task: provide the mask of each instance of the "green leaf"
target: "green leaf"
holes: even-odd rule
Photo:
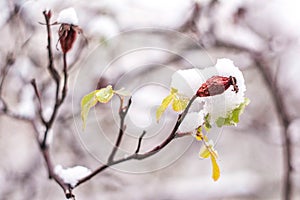
[[[169,105],[172,101],[174,97],[174,94],[170,93],[172,94],[170,94],[165,98],[163,99],[162,103],[158,108],[156,112],[156,120],[159,121],[159,119],[160,119],[162,115],[165,111]]]
[[[210,119],[211,117],[209,113],[205,115],[204,120],[204,128],[207,133],[209,132],[212,127],[210,123]]]
[[[111,85],[109,85],[105,88],[103,88],[97,91],[96,93],[96,97],[98,101],[102,103],[106,103],[112,98],[114,94],[114,90],[113,90]]]
[[[245,98],[243,102],[237,107],[233,110],[227,114],[226,118],[222,117],[219,117],[216,121],[217,126],[220,127],[224,126],[225,125],[229,126],[236,125],[239,121],[239,116],[243,113],[245,108],[250,102],[251,101],[247,98]]]
[[[83,129],[85,129],[86,125],[86,121],[90,108],[91,108],[96,105],[97,101],[96,97],[96,93],[100,90],[96,90],[84,96],[81,101],[81,116],[83,123]]]

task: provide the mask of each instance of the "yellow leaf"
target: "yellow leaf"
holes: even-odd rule
[[[201,158],[211,158],[212,168],[212,177],[214,181],[217,181],[219,179],[220,175],[220,170],[216,160],[218,156],[218,154],[216,150],[214,150],[213,145],[213,141],[210,140],[208,143],[205,141],[203,146],[201,147],[200,152],[199,154]]]
[[[170,93],[166,98],[163,99],[162,103],[158,108],[156,112],[156,119],[158,122],[161,117],[163,113],[164,113],[168,106],[172,101],[174,97],[174,93],[173,95],[171,91],[171,95]]]
[[[220,175],[220,170],[218,164],[216,160],[216,158],[212,152],[211,154],[210,158],[211,156],[212,168],[212,177],[214,181],[217,181],[219,179]]]
[[[109,85],[105,88],[103,88],[97,91],[96,93],[96,97],[98,101],[102,103],[106,103],[113,97],[114,91],[115,90],[113,90],[111,85]]]
[[[90,108],[96,105],[97,101],[96,97],[95,96],[98,91],[99,90],[96,90],[84,96],[81,101],[81,116],[83,123],[83,129],[85,129],[86,125],[86,121]]]
[[[203,145],[200,150],[199,157],[200,155],[200,157],[205,159],[206,158],[210,158],[208,157],[212,154],[210,154],[210,150],[204,145]]]
[[[183,111],[186,107],[188,103],[188,99],[184,97],[177,95],[176,95],[173,101],[172,106],[173,110],[177,112]]]

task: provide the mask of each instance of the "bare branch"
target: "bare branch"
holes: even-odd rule
[[[180,125],[184,119],[193,102],[194,102],[197,97],[198,96],[194,95],[189,102],[187,106],[183,112],[178,116],[176,123],[173,129],[170,134],[161,144],[146,152],[141,154],[135,152],[139,151],[139,147],[132,155],[116,160],[112,160],[106,164],[101,166],[92,172],[92,173],[78,181],[74,188],[89,180],[109,167],[123,162],[135,159],[136,160],[142,160],[151,156],[157,153],[168,145],[172,140],[176,138],[176,133]],[[139,143],[140,143],[142,139],[142,137],[145,132],[144,132],[141,137],[140,136]],[[127,109],[126,113],[129,110]]]
[[[36,97],[37,97],[39,105],[38,107],[39,113],[40,118],[43,124],[46,125],[47,122],[45,120],[43,116],[42,110],[42,106],[41,99],[38,88],[37,87],[35,79],[32,79],[31,83],[34,89]]]
[[[119,147],[122,140],[123,135],[125,130],[125,123],[124,125],[125,118],[127,114],[129,109],[132,102],[131,98],[130,98],[126,107],[124,109],[123,104],[123,100],[124,99],[120,98],[120,109],[119,107],[120,124],[119,133],[115,144],[111,153],[108,159],[108,164],[112,163],[115,155]]]
[[[139,138],[138,143],[135,153],[135,154],[139,153],[141,145],[142,140],[146,133],[145,129]]]

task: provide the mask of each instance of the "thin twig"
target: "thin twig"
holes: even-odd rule
[[[109,167],[123,162],[135,159],[136,160],[141,160],[150,157],[155,154],[157,153],[168,145],[172,140],[176,138],[176,133],[180,125],[184,119],[193,102],[194,102],[197,97],[198,96],[194,95],[189,102],[186,108],[185,109],[178,117],[175,125],[169,136],[159,145],[146,152],[141,154],[137,153],[136,152],[131,155],[117,160],[113,160],[107,164],[101,166],[92,172],[92,173],[78,181],[74,188],[80,185],[89,180]]]
[[[139,138],[138,143],[135,153],[135,154],[139,153],[141,146],[141,144],[142,140],[146,133],[145,129]]]
[[[64,183],[64,182],[59,176],[54,173],[53,165],[49,153],[49,148],[46,142],[48,133],[52,126],[55,119],[56,119],[57,113],[65,98],[67,94],[68,73],[67,68],[66,53],[63,54],[63,60],[64,66],[63,70],[64,78],[64,83],[63,88],[61,92],[61,98],[60,95],[60,85],[61,79],[59,74],[53,65],[53,60],[51,36],[50,23],[50,16],[45,10],[43,13],[45,18],[47,30],[47,38],[48,44],[47,44],[49,64],[48,69],[52,77],[56,84],[55,100],[55,104],[50,119],[47,121],[43,119],[41,114],[41,120],[46,128],[43,140],[40,144],[41,149],[42,153],[44,159],[48,170],[48,174],[50,179],[54,179],[63,190],[67,199],[72,198],[74,199],[76,197],[72,193],[72,187],[68,184]],[[35,92],[40,102],[39,94],[35,81],[32,81],[33,87],[34,85]],[[41,106],[41,101],[40,104]]]
[[[53,57],[51,45],[52,44],[51,39],[50,20],[46,12],[47,11],[44,11],[45,21],[46,21],[48,45],[47,44],[49,63],[48,68],[50,73],[56,84],[55,103],[50,119],[45,123],[43,124],[47,127],[46,128],[43,140],[41,144],[41,148],[46,148],[46,144],[48,133],[52,126],[54,121],[56,118],[58,111],[64,100],[67,94],[68,75],[67,62],[66,53],[63,54],[63,65],[64,83],[63,87],[60,98],[60,88],[61,78],[59,74],[53,65]]]
[[[37,97],[39,105],[38,107],[39,113],[40,118],[43,124],[46,124],[46,122],[43,116],[42,109],[41,97],[40,96],[36,83],[35,79],[32,79],[31,83],[34,89],[36,97]]]
[[[124,109],[123,104],[123,99],[120,99],[120,109],[119,107],[120,124],[119,133],[115,144],[111,153],[108,159],[108,163],[112,163],[115,155],[119,147],[122,140],[122,138],[124,134],[125,128],[125,123],[124,125],[126,115],[127,115],[129,109],[132,102],[131,98],[130,98],[126,107]]]
[[[13,53],[8,53],[8,55],[7,55],[5,64],[2,70],[1,71],[1,75],[2,77],[0,83],[0,101],[1,101],[3,106],[2,109],[3,112],[6,112],[7,108],[7,104],[2,95],[3,91],[4,84],[9,71],[10,66],[15,62],[15,57],[14,59]]]

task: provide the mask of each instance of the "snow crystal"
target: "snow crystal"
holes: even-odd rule
[[[58,17],[57,20],[58,23],[70,24],[74,25],[78,25],[78,19],[75,9],[72,7],[65,9],[60,12]]]
[[[190,132],[195,130],[198,126],[203,124],[204,120],[204,114],[201,110],[200,112],[192,112],[187,114],[179,128],[179,131],[184,133],[186,132]]]
[[[58,175],[65,183],[69,184],[73,187],[75,187],[75,186],[80,179],[90,174],[91,172],[91,170],[85,167],[81,166],[77,166],[70,168],[62,169],[64,168],[60,165],[56,165],[54,169],[54,173]]]

